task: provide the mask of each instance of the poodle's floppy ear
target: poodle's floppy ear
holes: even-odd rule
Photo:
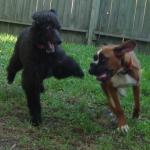
[[[115,46],[114,52],[116,56],[121,56],[126,53],[129,52],[133,51],[136,46],[136,42],[133,40],[129,40],[125,42],[116,47]]]
[[[54,9],[50,9],[50,13],[51,12],[58,16],[58,14],[56,10]]]
[[[32,16],[32,19],[36,21],[37,19],[37,13],[39,12],[35,12]]]
[[[32,16],[33,21],[34,19],[35,24],[40,24],[41,19],[40,19],[43,15],[44,17],[43,12],[35,12]]]

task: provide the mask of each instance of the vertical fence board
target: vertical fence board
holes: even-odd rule
[[[117,35],[121,35],[124,36],[125,28],[126,24],[128,24],[127,20],[128,22],[127,18],[128,20],[127,16],[128,18],[127,14],[128,8],[128,1],[126,0],[123,1],[121,1],[118,9],[118,16],[116,25],[117,31]]]
[[[145,11],[145,15],[143,25],[142,33],[143,37],[150,40],[150,0],[147,0],[147,3]]]
[[[66,0],[65,3],[64,11],[63,22],[63,26],[65,27],[69,27],[70,23],[71,9],[70,11],[71,5],[72,0]]]
[[[45,10],[49,10],[50,8],[50,0],[44,0],[43,3],[43,7]]]
[[[108,25],[110,13],[111,5],[112,0],[101,0],[99,12],[99,18],[97,28],[98,31],[103,32],[107,32]]]
[[[11,11],[11,1],[7,0],[5,0],[4,7],[3,5],[4,9],[4,15],[5,19],[10,20],[11,19],[10,16],[10,12],[12,13],[14,13],[14,9],[12,12]]]
[[[139,0],[137,2],[137,4],[136,11],[134,23],[133,24],[132,35],[135,37],[141,36],[142,37],[141,33],[142,29],[142,25],[144,20],[143,20],[145,4],[147,0],[141,0],[143,1]]]
[[[135,2],[137,2],[132,0],[127,0],[128,2],[127,17],[128,15],[127,20],[127,22],[125,26],[125,32],[124,32],[126,36],[132,37],[132,32],[134,20],[135,14],[136,6]]]
[[[39,11],[43,10],[43,2],[46,0],[38,0],[37,11]]]
[[[100,12],[98,12],[100,4],[100,1],[94,0],[93,0],[92,7],[92,9],[90,21],[88,35],[88,44],[92,44],[93,34],[96,28],[96,26],[98,19],[98,13]]]
[[[32,20],[32,16],[35,11],[36,13],[36,6],[37,0],[32,0],[30,4],[30,8],[29,13],[28,21],[30,24]]]
[[[79,24],[80,19],[79,15],[80,13],[80,9],[81,1],[78,0],[77,1],[73,0],[72,1],[70,9],[70,28],[72,28],[73,30],[73,28],[82,29],[82,23]],[[83,2],[85,0],[82,1]],[[81,25],[81,28],[80,27]]]
[[[63,23],[63,17],[64,13],[65,3],[66,0],[63,0],[59,1],[59,2],[57,6],[57,9],[55,10],[57,10],[59,15],[59,19],[62,25]]]
[[[78,28],[81,29],[87,29],[89,27],[90,19],[91,12],[92,4],[90,0],[81,0],[83,1],[80,0],[79,10],[79,14],[78,19],[76,25],[78,25]]]
[[[79,25],[80,26],[78,22],[79,22],[80,8],[80,1],[78,0],[74,0],[74,3],[72,3],[73,5],[71,10],[72,12],[72,16],[71,14],[72,18],[71,16],[71,22],[74,22],[72,24],[72,28],[74,28],[79,29]]]
[[[28,22],[29,20],[29,18],[31,18],[30,14],[30,10],[31,0],[25,0],[25,4],[24,4],[22,16],[22,20],[24,20],[24,22]]]
[[[80,14],[79,9],[80,4],[79,0],[75,1],[76,0],[72,0],[72,2],[70,8],[70,28],[73,28],[71,29],[76,28],[78,29],[79,28],[78,24],[79,12]]]
[[[51,7],[52,9],[56,9],[57,11],[56,7],[57,8],[59,1],[60,0],[50,0]]]
[[[25,0],[17,0],[16,3],[16,8],[15,21],[26,22],[24,21],[28,22],[30,20],[26,19],[26,13],[28,14],[29,11],[28,8],[27,9],[27,10],[26,9],[26,8],[25,8],[27,3],[26,2]],[[25,12],[27,11],[28,11],[28,12]]]
[[[111,8],[110,12],[110,16],[109,19],[107,32],[112,33],[110,34],[114,33],[112,34],[118,34],[117,22],[118,20],[119,12],[118,14],[120,5],[120,0],[112,0]]]
[[[0,0],[0,7],[1,5],[0,10],[0,18],[3,19],[4,17],[4,11],[5,7],[4,9],[5,5],[5,0]]]

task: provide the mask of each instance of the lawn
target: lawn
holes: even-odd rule
[[[96,47],[66,43],[63,46],[67,53],[75,58],[81,65],[85,73],[85,78],[82,80],[74,78],[70,78],[59,81],[53,78],[44,81],[46,92],[40,96],[43,110],[42,114],[43,118],[43,124],[38,128],[32,127],[29,122],[29,116],[24,93],[21,86],[21,73],[17,74],[15,81],[12,85],[8,85],[6,79],[6,68],[9,59],[13,51],[13,49],[16,38],[10,35],[1,34],[0,37],[0,150],[9,150],[11,149],[20,150],[91,150],[150,150],[150,90],[150,57],[142,54],[138,54],[138,58],[140,59],[142,67],[142,73],[141,116],[140,120],[132,120],[131,116],[133,103],[132,92],[129,88],[128,96],[123,98],[121,102],[126,115],[128,124],[131,128],[127,134],[118,133],[115,129],[116,126],[107,114],[106,101],[99,84],[96,79],[88,74],[89,65],[96,50]]]

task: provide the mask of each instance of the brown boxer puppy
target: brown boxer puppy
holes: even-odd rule
[[[112,111],[116,116],[118,120],[118,130],[124,131],[127,132],[129,128],[127,124],[126,123],[125,116],[120,104],[119,99],[120,101],[120,95],[124,95],[124,87],[129,86],[129,85],[133,87],[133,91],[135,106],[134,104],[133,114],[133,118],[137,118],[139,117],[140,107],[140,83],[139,85],[140,77],[140,65],[138,60],[133,51],[136,45],[135,41],[130,40],[118,45],[110,45],[104,46],[98,51],[96,55],[94,55],[94,61],[90,65],[89,73],[96,76],[97,80],[101,81],[101,86],[107,97],[109,102],[109,105]]]

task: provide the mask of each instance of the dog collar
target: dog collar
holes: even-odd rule
[[[132,61],[131,56],[128,64],[127,63],[127,68],[130,69],[131,69],[132,63]]]
[[[128,63],[125,62],[123,57],[121,60],[121,63],[122,67],[118,70],[116,74],[128,74],[130,72],[132,64],[132,60],[130,56],[130,59]]]
[[[121,64],[125,70],[130,70],[132,65],[132,61],[131,56],[128,63],[124,61],[124,58],[121,59]]]

